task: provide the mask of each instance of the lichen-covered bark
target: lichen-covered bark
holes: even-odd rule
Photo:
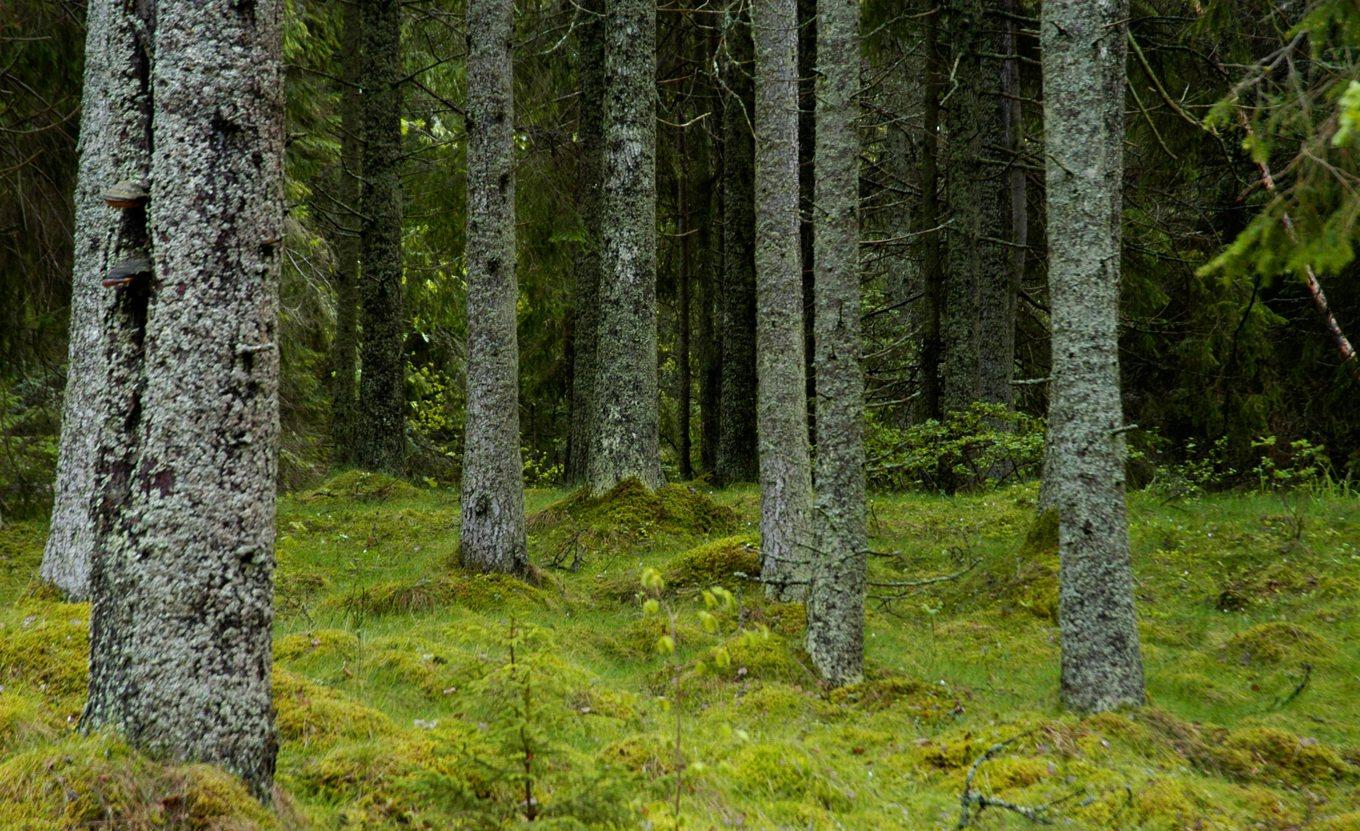
[[[354,463],[358,416],[357,402],[359,270],[360,242],[360,203],[362,192],[362,157],[363,101],[361,92],[363,28],[359,5],[351,2],[344,5],[341,43],[344,86],[341,91],[340,162],[336,185],[339,203],[335,216],[338,227],[335,239],[336,328],[331,350],[331,419],[332,465],[343,466]]]
[[[83,721],[86,730],[110,725],[137,746],[161,758],[218,763],[241,776],[258,796],[268,798],[277,748],[270,706],[272,588],[278,425],[277,291],[282,230],[282,150],[281,3],[276,0],[208,0],[159,5],[154,30],[152,189],[148,212],[154,274],[148,280],[144,324],[130,315],[124,341],[142,348],[141,354],[110,350],[123,369],[142,378],[141,394],[116,425],[134,449],[103,447],[96,517],[100,552],[94,573],[89,697]]]
[[[755,56],[755,147],[758,410],[759,460],[761,492],[761,576],[771,597],[790,600],[805,596],[810,575],[811,466],[807,436],[799,198],[797,0],[764,0],[753,5]]]
[[[798,26],[799,126],[800,257],[802,273],[802,289],[805,373],[807,410],[808,442],[814,441],[816,429],[816,376],[813,366],[815,348],[814,317],[815,300],[814,295],[815,271],[813,207],[815,196],[814,156],[816,125],[817,0],[797,0]]]
[[[140,300],[138,294],[117,293],[101,285],[110,267],[128,256],[146,254],[144,209],[118,210],[107,206],[100,193],[121,181],[146,179],[150,150],[150,43],[137,13],[112,0],[91,0],[86,11],[87,40],[75,205],[75,236],[67,377],[51,525],[40,574],[75,601],[89,597],[91,565],[95,544],[90,495],[95,486],[100,429],[112,407],[118,407],[129,393],[128,379],[108,371],[103,334],[111,319],[119,322]]]
[[[861,309],[859,267],[858,176],[859,8],[859,0],[820,0],[818,12],[818,56],[816,164],[816,315],[817,429],[814,576],[808,600],[807,650],[820,676],[833,686],[854,683],[862,678],[865,575],[867,563],[863,429],[863,377],[859,362]]]
[[[468,188],[467,211],[467,407],[461,493],[461,557],[463,565],[478,571],[520,573],[527,569],[523,489],[523,466],[519,441],[516,249],[512,68],[513,0],[469,0],[467,9],[468,43],[467,76]]]
[[[1065,705],[1080,711],[1098,711],[1143,703],[1144,690],[1128,543],[1117,335],[1124,96],[1128,0],[1046,0],[1041,22],[1044,76],[1053,369],[1050,408],[1050,449],[1046,465],[1059,518],[1061,669],[1061,694]]]
[[[579,101],[577,135],[579,151],[578,160],[579,211],[585,234],[575,262],[575,279],[571,406],[569,433],[569,455],[565,469],[566,479],[571,484],[583,483],[587,477],[595,411],[594,386],[598,357],[597,350],[603,185],[605,76],[603,0],[583,0],[577,25]]]
[[[724,96],[723,115],[724,150],[723,157],[723,267],[720,300],[723,349],[718,447],[715,473],[718,484],[755,481],[759,475],[756,420],[757,378],[754,170],[752,49],[750,20],[744,13],[727,32],[723,74],[729,94]]]
[[[401,30],[401,4],[387,0],[359,0],[364,36],[363,61],[363,172],[361,236],[362,277],[359,291],[363,334],[355,463],[365,468],[402,475],[406,466],[404,355],[405,319],[401,239],[402,211],[399,157],[401,150],[400,36]]]
[[[591,492],[603,493],[625,479],[635,478],[650,487],[660,486],[656,300],[656,178],[655,148],[656,68],[655,64],[656,10],[651,0],[606,0],[606,69],[604,197],[604,222],[599,297],[600,312],[595,385],[595,423],[589,463]]]

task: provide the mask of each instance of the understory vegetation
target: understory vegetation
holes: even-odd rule
[[[1360,685],[1360,514],[1353,496],[1327,488],[1181,496],[1152,488],[1131,497],[1132,541],[1150,705],[1139,711],[1083,717],[1062,712],[1057,699],[1057,553],[1044,529],[1033,529],[1035,484],[961,496],[879,495],[871,499],[871,582],[866,633],[867,681],[827,693],[804,662],[802,606],[767,602],[756,581],[758,492],[671,485],[654,494],[626,485],[595,501],[552,489],[528,492],[532,582],[466,573],[456,566],[458,508],[452,491],[417,488],[379,475],[350,473],[282,500],[279,521],[274,687],[281,746],[273,810],[262,809],[235,780],[210,767],[156,764],[107,735],[81,737],[75,730],[85,692],[89,608],[57,601],[35,578],[47,529],[40,521],[11,522],[0,529],[0,825],[16,829],[501,828],[530,823],[543,828],[1027,828],[1036,820],[1075,829],[1360,829],[1360,729],[1353,712]]]

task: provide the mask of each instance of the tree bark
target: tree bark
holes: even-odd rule
[[[939,173],[939,132],[941,111],[943,59],[940,41],[940,11],[934,0],[923,0],[924,29],[923,36],[924,51],[923,130],[920,173],[921,195],[916,232],[919,236],[921,270],[925,297],[921,358],[921,401],[917,420],[942,419],[944,398],[941,375],[943,349],[942,330],[945,278],[943,267]]]
[[[699,394],[700,426],[700,470],[716,475],[717,443],[720,419],[720,397],[722,366],[722,354],[718,326],[718,278],[722,270],[721,237],[721,211],[716,207],[720,203],[721,175],[716,173],[709,180],[709,185],[705,190],[712,195],[702,203],[704,216],[698,224],[699,246],[704,258],[704,267],[699,276],[700,305],[699,316],[700,363]],[[715,141],[715,168],[721,168],[721,143]]]
[[[573,370],[569,435],[570,453],[565,473],[568,484],[581,484],[587,481],[595,411],[594,386],[598,363],[599,291],[601,263],[601,231],[603,190],[605,81],[604,0],[583,0],[580,20],[577,25],[579,102],[578,107],[578,128],[579,211],[585,235],[576,257],[573,344]]]
[[[358,422],[357,399],[360,226],[360,200],[362,195],[363,129],[362,63],[363,21],[358,3],[345,4],[343,11],[342,54],[339,59],[344,68],[344,85],[341,92],[340,168],[336,191],[341,204],[338,209],[335,249],[336,329],[332,344],[331,414],[332,466],[341,467],[354,463]]]
[[[817,0],[797,0],[798,23],[799,127],[800,257],[802,276],[805,379],[807,410],[808,442],[815,443],[816,429],[816,375],[813,364],[815,352],[815,295],[814,209],[815,191],[814,159],[816,128]]]
[[[110,268],[126,258],[146,255],[146,222],[144,208],[117,210],[107,206],[101,193],[123,180],[145,181],[149,172],[151,140],[150,44],[143,33],[148,22],[113,0],[91,0],[86,11],[87,40],[75,205],[76,219],[67,376],[51,527],[39,573],[73,600],[88,599],[95,544],[91,494],[96,482],[101,428],[112,413],[121,413],[135,381],[107,368],[104,335],[110,325],[122,332],[124,320],[135,313],[139,318],[145,303],[143,286],[134,286],[131,292],[115,292],[101,285]]]
[[[757,0],[752,7],[755,48],[755,145],[758,413],[761,516],[762,580],[770,597],[786,600],[805,598],[810,574],[811,466],[808,443],[800,244],[798,116],[799,112],[797,0]]]
[[[749,17],[744,12],[727,32],[726,56],[723,71],[728,95],[724,96],[723,209],[724,263],[721,294],[723,355],[716,479],[720,485],[756,481],[759,475],[756,424],[757,379],[754,175],[754,141],[751,121],[754,105],[754,86],[751,79],[752,37]]]
[[[817,405],[816,506],[817,549],[807,612],[807,648],[815,668],[829,684],[840,686],[862,679],[864,603],[867,544],[863,431],[863,376],[859,361],[861,308],[858,248],[859,141],[857,131],[860,49],[858,0],[823,0],[819,3],[816,161],[816,339]]]
[[[597,377],[595,385],[595,428],[590,457],[590,490],[598,495],[631,477],[650,487],[660,486],[656,300],[656,170],[655,151],[656,67],[655,63],[656,11],[652,0],[606,0],[606,70],[604,216],[610,217],[603,230]]]
[[[1041,20],[1047,153],[1049,269],[1053,356],[1047,470],[1058,515],[1061,568],[1060,615],[1062,657],[1061,696],[1067,706],[1078,711],[1099,711],[1143,703],[1144,691],[1128,540],[1117,336],[1124,97],[1128,0],[1047,0]]]
[[[680,249],[677,279],[677,344],[676,348],[677,374],[677,422],[679,467],[681,480],[688,481],[694,478],[691,436],[692,383],[691,348],[692,301],[691,294],[692,261],[691,226],[688,191],[690,187],[689,161],[686,146],[685,128],[681,128],[679,136],[679,155],[676,188],[677,210],[677,226]]]
[[[528,567],[519,427],[514,142],[514,107],[512,81],[513,0],[470,0],[467,9],[468,44],[467,75],[468,188],[467,211],[467,405],[461,495],[461,563],[480,572],[524,573]]]
[[[282,4],[274,0],[208,0],[192,4],[161,3],[154,24],[154,145],[148,213],[153,274],[122,292],[140,291],[145,315],[127,314],[120,330],[110,326],[105,356],[114,372],[142,379],[138,394],[116,418],[101,450],[96,517],[99,556],[94,569],[89,693],[83,728],[115,727],[136,746],[167,760],[217,763],[242,777],[256,795],[269,798],[277,748],[270,705],[272,589],[278,425],[277,295],[282,227]]]
[[[401,4],[384,0],[356,0],[360,5],[364,35],[363,64],[363,167],[361,255],[363,273],[360,289],[362,331],[358,437],[355,462],[367,469],[402,475],[406,468],[404,345],[406,323],[403,312],[402,203],[399,158],[401,150],[400,36],[401,32]]]

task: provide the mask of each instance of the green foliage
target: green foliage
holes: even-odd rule
[[[871,415],[867,422],[866,453],[869,460],[868,475],[871,487],[884,490],[922,489],[934,491],[954,490],[961,483],[968,487],[984,487],[1037,475],[1042,466],[1043,446],[1043,428],[1040,420],[1002,406],[978,402],[965,409],[951,412],[941,421],[929,420],[906,427],[894,427]]]
[[[32,380],[15,381],[0,375],[0,520],[38,515],[49,507],[57,457],[57,424],[59,420],[60,400],[52,385],[36,383]]]

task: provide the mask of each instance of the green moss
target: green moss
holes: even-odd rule
[[[22,682],[56,696],[75,696],[85,692],[87,681],[89,610],[88,604],[72,604],[38,601],[25,601],[0,614],[0,681]]]
[[[331,745],[341,739],[369,738],[394,733],[392,721],[381,712],[346,698],[302,676],[276,668],[273,677],[274,703],[276,710],[276,726],[281,740],[309,745]]]
[[[904,678],[893,676],[868,680],[832,690],[827,697],[829,701],[847,712],[856,714],[878,712],[891,709],[899,714],[909,714],[916,719],[934,722],[948,719],[964,712],[964,707],[960,695],[953,689]]]
[[[730,657],[730,665],[721,672],[735,680],[756,679],[766,681],[778,681],[790,683],[809,683],[815,681],[815,674],[803,661],[800,654],[792,649],[786,639],[771,634],[763,630],[748,630],[729,639],[724,645]]]
[[[302,501],[310,503],[331,502],[335,503],[354,502],[382,502],[413,498],[420,491],[408,482],[385,474],[358,470],[349,470],[339,474],[301,497]]]
[[[1360,811],[1355,811],[1323,819],[1314,826],[1318,831],[1360,831]]]
[[[52,739],[58,732],[45,716],[39,706],[29,699],[10,692],[0,693],[0,750],[10,750],[38,741]]]
[[[285,636],[277,640],[274,645],[275,660],[288,661],[311,657],[326,658],[335,657],[346,658],[355,656],[359,648],[358,638],[353,634],[344,630],[322,628]]]
[[[1263,781],[1278,781],[1293,785],[1308,785],[1334,779],[1352,777],[1360,773],[1360,769],[1350,764],[1335,750],[1311,738],[1302,738],[1286,731],[1267,727],[1253,727],[1229,732],[1219,751],[1221,758],[1231,761],[1230,771],[1242,778]]]
[[[1233,635],[1222,648],[1221,653],[1224,660],[1245,665],[1274,665],[1289,661],[1303,661],[1314,660],[1331,652],[1331,646],[1313,631],[1296,624],[1281,622],[1270,622],[1255,626]]]
[[[502,608],[551,607],[550,597],[544,591],[515,577],[501,574],[447,574],[432,578],[421,578],[386,583],[356,591],[332,603],[355,615],[367,616],[403,613],[416,614],[453,606],[479,611]]]
[[[750,580],[758,578],[760,570],[759,539],[752,534],[727,537],[692,548],[667,563],[661,572],[667,588],[688,588],[701,589],[719,585],[735,590],[748,585]]]
[[[1056,509],[1051,508],[1042,512],[1036,517],[1027,532],[1020,551],[1021,556],[1026,559],[1057,556],[1059,548],[1059,517]]]

